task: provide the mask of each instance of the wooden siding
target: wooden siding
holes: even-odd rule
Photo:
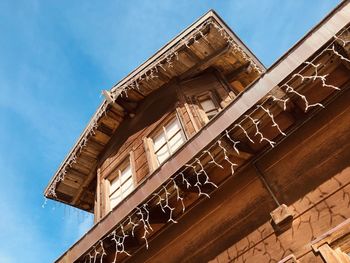
[[[260,161],[258,165],[265,175],[267,180],[271,182],[272,188],[281,202],[285,203],[292,209],[294,217],[291,228],[277,236],[269,221],[258,219],[261,223],[257,228],[248,230],[246,236],[234,243],[210,262],[277,262],[293,254],[299,262],[324,262],[320,254],[312,250],[313,241],[329,230],[336,227],[350,217],[350,126],[350,91],[348,90],[344,96],[332,105],[332,110],[326,111],[297,132],[276,151],[273,151]]]
[[[132,152],[134,161],[135,181],[138,184],[152,172],[149,159],[148,148],[145,144],[144,139],[146,137],[161,125],[163,121],[171,115],[177,115],[184,129],[187,139],[191,138],[199,129],[204,124],[200,124],[199,116],[196,116],[195,105],[189,103],[187,96],[191,96],[200,92],[207,90],[214,90],[218,93],[220,106],[224,107],[230,102],[234,96],[231,90],[223,84],[225,82],[220,77],[211,70],[189,81],[173,82],[154,92],[141,103],[138,107],[133,118],[129,117],[125,119],[115,133],[101,158],[98,166],[100,169],[98,183],[103,184],[103,180],[117,168],[118,164]],[[98,222],[100,218],[106,215],[109,211],[108,206],[105,205],[107,193],[103,185],[98,185],[102,196],[99,206],[103,208],[95,208],[101,212],[94,214],[99,217],[94,222]]]
[[[188,213],[181,217],[177,224],[173,224],[151,241],[149,249],[143,248],[126,261],[131,262],[215,262],[219,263],[238,262],[254,263],[259,262],[277,262],[294,257],[301,262],[324,262],[319,252],[315,252],[312,247],[314,241],[328,231],[350,218],[350,128],[350,89],[327,106],[327,110],[323,111],[303,125],[276,148],[268,153],[255,164],[265,176],[280,203],[285,203],[292,211],[294,218],[292,223],[285,232],[279,233],[272,227],[270,212],[278,207],[260,179],[252,163],[221,186],[220,189],[212,194],[210,199],[204,199]],[[218,173],[218,169],[210,172],[211,175]],[[221,178],[224,174],[216,174]]]

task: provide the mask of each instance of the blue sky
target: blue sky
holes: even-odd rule
[[[264,0],[201,1],[197,0],[119,1],[53,1],[49,0],[31,1],[0,0],[0,212],[0,263],[25,262],[52,262],[75,242],[91,226],[92,216],[75,209],[50,201],[42,209],[44,188],[102,100],[101,90],[109,88],[154,53],[186,27],[211,8],[215,9],[265,65],[269,66],[338,4],[339,0]]]

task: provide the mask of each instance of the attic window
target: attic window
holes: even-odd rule
[[[152,165],[154,169],[156,168],[166,160],[173,154],[175,153],[177,149],[185,143],[186,137],[180,122],[176,115],[174,118],[173,118],[158,130],[155,135],[148,138],[148,146],[150,150],[151,160]]]
[[[120,164],[113,175],[108,178],[109,182],[109,192],[110,208],[111,210],[118,204],[127,196],[131,193],[134,188],[134,185],[132,169],[130,162],[130,158],[127,158],[125,161]]]
[[[198,104],[199,108],[199,112],[201,117],[204,122],[205,123],[206,123],[216,115],[221,109],[213,93],[211,92],[207,92],[203,94],[196,97],[196,100]]]

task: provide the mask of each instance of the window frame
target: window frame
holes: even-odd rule
[[[329,263],[341,262],[343,263],[350,262],[350,257],[349,253],[350,251],[350,219],[347,219],[341,223],[337,226],[328,231],[321,236],[312,242],[311,246],[314,252],[320,255],[324,261],[324,262]]]
[[[206,71],[201,74],[191,78],[183,80],[179,83],[181,94],[184,101],[189,115],[193,122],[196,127],[196,133],[209,122],[205,115],[200,113],[201,109],[197,101],[196,102],[196,97],[205,93],[211,93],[213,100],[220,112],[230,104],[236,99],[239,92],[235,90],[222,74],[219,70],[209,67]]]
[[[103,188],[103,193],[104,197],[103,200],[104,204],[102,204],[103,208],[101,209],[104,211],[104,215],[105,215],[111,211],[126,199],[133,191],[137,186],[135,166],[135,164],[132,150],[131,152],[126,153],[124,157],[120,159],[117,164],[112,171],[107,174],[102,178]],[[123,184],[127,182],[129,178],[127,180],[111,193],[111,189],[112,181],[121,176],[122,171],[127,167],[127,164],[131,165],[130,166],[131,171],[132,189],[126,196],[122,196],[119,202],[116,203],[114,207],[112,207],[111,195],[121,188]]]
[[[170,114],[159,123],[156,128],[149,133],[144,139],[145,148],[146,148],[147,157],[150,169],[151,173],[152,172],[161,166],[172,156],[188,141],[188,137],[184,126],[181,118],[177,112]],[[180,132],[181,136],[184,140],[183,144],[174,151],[170,150],[169,141]],[[180,126],[180,130],[172,135],[171,138],[167,138],[166,126],[170,124],[175,118]],[[154,146],[154,138],[163,133],[165,136],[165,143],[160,146],[156,152]],[[160,149],[164,147],[164,144],[167,149],[169,156],[165,158],[163,162],[159,162],[158,157],[156,154]]]
[[[212,101],[214,105],[216,110],[217,110],[217,114],[212,117],[212,118],[216,116],[222,109],[222,108],[219,103],[217,97],[214,92],[215,91],[209,90],[207,90],[197,95],[193,96],[193,101],[195,102],[198,114],[199,117],[200,115],[200,118],[204,125],[210,121],[212,119],[209,119],[207,114],[203,108],[201,104],[201,101],[206,101],[204,100],[208,98]],[[205,99],[203,100],[200,99],[204,97]]]

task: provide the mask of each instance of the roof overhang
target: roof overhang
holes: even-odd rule
[[[105,98],[74,146],[64,160],[51,180],[45,191],[45,197],[91,212],[93,211],[97,163],[100,155],[106,147],[111,137],[124,119],[130,117],[138,103],[151,93],[174,79],[183,80],[190,78],[210,67],[215,68],[233,81],[238,78],[246,87],[264,72],[265,68],[260,62],[214,11],[210,11],[185,30],[122,80],[112,87],[110,91],[104,91]]]

